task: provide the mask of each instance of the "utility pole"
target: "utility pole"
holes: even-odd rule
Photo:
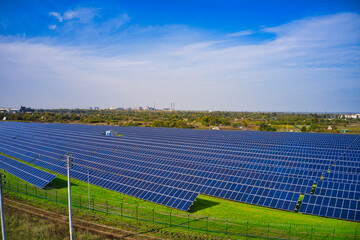
[[[72,160],[71,160],[69,155],[66,155],[67,161],[67,168],[68,186],[68,199],[69,217],[69,226],[70,236],[70,240],[73,240],[73,228],[72,219],[71,202],[71,190],[70,173],[70,168],[72,164],[71,163]]]
[[[89,167],[88,170],[88,192],[89,206],[89,212],[91,207],[90,192],[90,186],[89,179],[90,177],[89,172]]]
[[[1,173],[0,174],[0,202],[1,218],[2,235],[2,239],[5,240],[6,240],[5,224],[4,215],[3,198],[3,184],[5,184],[5,175]]]

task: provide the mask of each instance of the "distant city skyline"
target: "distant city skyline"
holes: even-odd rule
[[[176,109],[190,110],[286,112],[360,112],[360,1],[231,1],[182,1],[178,2],[162,1],[18,1],[0,2],[0,106],[17,108],[22,105],[42,109],[58,108],[121,107],[152,106],[155,101],[157,108],[171,108],[171,103],[176,103]]]

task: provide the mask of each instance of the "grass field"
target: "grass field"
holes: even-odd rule
[[[320,217],[273,209],[221,199],[209,196],[199,195],[194,204],[189,211],[192,218],[208,217],[214,219],[220,219],[234,221],[248,221],[252,223],[270,223],[273,225],[299,225],[310,228],[311,226],[324,228],[351,229],[360,228],[360,223]],[[122,202],[130,206],[139,206],[145,209],[153,209],[157,212],[167,214],[171,212],[175,215],[185,215],[185,212],[163,206],[99,187],[90,184],[91,203],[106,202],[110,205],[119,207]],[[72,178],[72,192],[73,200],[77,202],[80,197],[83,205],[88,205],[88,183],[77,180]],[[48,194],[67,195],[67,185],[66,176],[58,175],[50,185],[45,188]],[[13,185],[17,182],[23,182],[23,181],[7,173],[7,178]]]
[[[7,239],[14,240],[51,240],[68,239],[68,225],[60,225],[56,222],[29,214],[24,212],[17,209],[5,207],[6,231],[6,235]],[[77,230],[74,234],[75,239],[82,240],[100,240],[105,238],[98,236],[94,235],[86,231]]]

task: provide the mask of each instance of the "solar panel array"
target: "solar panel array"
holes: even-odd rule
[[[53,180],[56,176],[56,175],[46,172],[30,166],[2,155],[0,155],[0,169],[1,169],[31,184],[40,188],[43,188]]]
[[[324,175],[324,179],[319,181],[318,182],[314,195],[305,195],[300,210],[302,212],[315,215],[338,218],[346,220],[360,221],[360,142],[360,137],[358,137],[352,141],[340,157],[333,162],[328,171]]]
[[[286,210],[294,211],[301,193],[310,194],[314,182],[318,182],[324,174],[326,179],[332,177],[338,179],[343,172],[339,171],[333,176],[327,175],[329,168],[349,151],[351,146],[359,146],[357,135],[295,133],[278,133],[241,131],[218,131],[154,128],[97,126],[68,124],[50,124],[5,122],[0,124],[0,151],[62,174],[66,174],[64,156],[67,152],[73,154],[74,164],[71,177],[86,181],[89,174],[91,183],[136,197],[179,209],[187,210],[199,193],[252,204]],[[121,137],[103,136],[104,131],[113,129],[124,135]],[[350,172],[353,176],[347,180],[357,184],[359,172]],[[360,158],[355,154],[349,164],[358,164]],[[348,165],[334,165],[342,169]],[[328,174],[334,174],[333,170]]]

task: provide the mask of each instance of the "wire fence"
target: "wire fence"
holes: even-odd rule
[[[133,223],[147,227],[154,227],[172,229],[188,231],[203,234],[214,235],[234,239],[248,239],[252,238],[267,239],[279,239],[298,240],[302,239],[321,240],[332,240],[336,239],[351,240],[360,240],[360,231],[356,228],[335,228],[316,226],[285,224],[264,223],[252,221],[232,220],[221,219],[205,216],[200,216],[193,214],[182,214],[170,212],[165,212],[136,205],[129,204],[121,202],[115,202],[104,199],[89,199],[82,196],[72,194],[72,204],[73,208],[82,213],[90,212],[96,214],[96,216],[107,220],[111,219],[116,221],[121,220],[124,222]],[[3,189],[7,190],[5,194],[10,194],[30,200],[34,200],[66,208],[68,203],[67,194],[63,193],[60,194],[56,191],[49,191],[37,188],[22,182],[15,182],[8,180]]]

